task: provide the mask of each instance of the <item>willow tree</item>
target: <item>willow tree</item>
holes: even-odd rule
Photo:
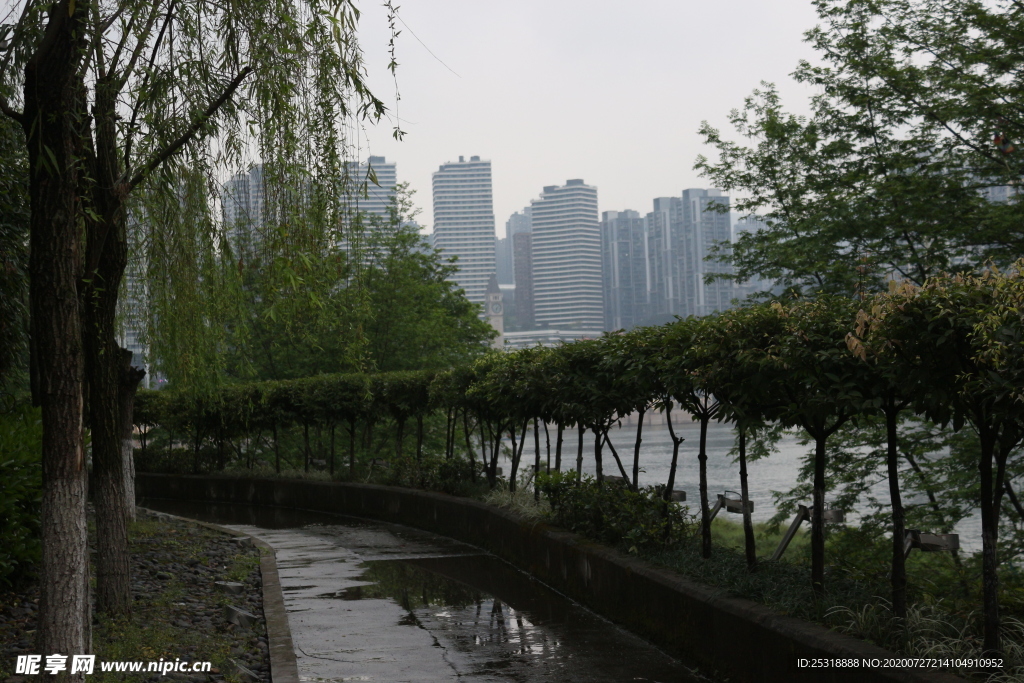
[[[344,126],[352,115],[379,117],[384,106],[366,89],[355,30],[358,12],[348,0],[313,1],[286,5],[262,1],[216,5],[190,0],[84,2],[67,0],[46,4],[26,0],[0,67],[0,110],[25,129],[29,163],[31,220],[30,303],[36,400],[42,405],[44,429],[43,577],[39,645],[45,652],[80,653],[88,649],[85,523],[85,464],[81,426],[86,420],[92,431],[99,543],[98,608],[119,613],[130,609],[124,471],[121,444],[127,428],[122,404],[132,396],[134,374],[116,336],[116,313],[124,270],[129,258],[128,215],[140,192],[163,202],[145,202],[147,211],[132,213],[150,238],[168,235],[160,223],[169,217],[176,219],[171,230],[191,232],[195,244],[211,232],[211,220],[180,220],[181,216],[209,216],[209,195],[193,192],[194,200],[182,206],[183,170],[205,172],[208,184],[222,165],[238,161],[249,148],[276,168],[316,148],[322,162],[314,181],[331,178],[321,195],[335,197],[344,149]],[[163,240],[149,239],[148,266],[157,269],[170,258],[194,258],[195,252],[160,252]]]

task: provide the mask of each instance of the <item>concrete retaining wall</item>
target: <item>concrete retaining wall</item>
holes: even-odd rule
[[[604,616],[684,659],[740,682],[876,682],[962,681],[956,677],[927,670],[864,668],[863,659],[893,659],[891,652],[797,619],[781,616],[750,601],[726,597],[713,589],[547,525],[526,521],[508,512],[478,502],[439,494],[385,486],[281,480],[138,474],[137,493],[138,497],[283,507],[368,517],[416,527],[487,549]],[[862,666],[837,668],[799,668],[797,660],[822,658],[856,660]]]

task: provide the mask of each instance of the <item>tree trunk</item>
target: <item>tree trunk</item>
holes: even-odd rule
[[[996,655],[1001,652],[1000,618],[998,596],[998,566],[996,549],[998,520],[995,515],[992,468],[996,437],[991,427],[978,421],[977,425],[981,444],[981,454],[979,465],[983,550],[982,554],[983,605],[984,617],[984,652],[985,656]]]
[[[745,542],[745,552],[748,571],[752,572],[756,571],[757,566],[756,547],[750,507],[748,503],[749,499],[746,452],[746,428],[738,425],[738,439],[740,470],[741,496],[743,508],[743,523]]]
[[[816,596],[824,595],[824,525],[823,520],[825,487],[826,439],[822,429],[816,429],[812,435],[815,439],[815,453],[813,483],[813,501],[811,539],[811,546],[812,564],[811,571],[812,587]]]
[[[539,502],[540,494],[540,490],[538,485],[538,481],[540,466],[539,433],[538,417],[533,419],[533,428],[535,449],[534,470],[533,475],[534,497],[536,502]]]
[[[621,477],[626,484],[629,486],[630,478],[625,470],[621,460],[608,434],[610,427],[610,425],[604,428],[604,445],[607,445],[618,468]]]
[[[544,427],[546,444],[546,471],[550,473],[551,467],[551,445],[550,436],[548,428],[548,424],[545,419],[544,423]]]
[[[665,501],[671,500],[671,496],[674,490],[675,479],[677,470],[679,448],[684,439],[676,436],[671,419],[671,414],[672,406],[670,402],[666,408],[666,422],[673,445],[673,450],[668,481],[665,491]]]
[[[581,481],[583,458],[585,427],[580,421],[578,424],[577,422],[578,434],[578,447],[576,463],[576,481],[578,485]]]
[[[43,653],[85,654],[92,648],[89,641],[88,566],[85,511],[87,484],[83,439],[83,357],[78,288],[81,266],[80,208],[76,201],[78,178],[76,121],[73,113],[82,83],[77,64],[84,49],[82,23],[88,3],[73,4],[63,0],[51,6],[45,37],[25,68],[24,111],[21,121],[26,137],[29,163],[30,221],[30,310],[36,381],[35,402],[41,406],[43,485],[41,508],[42,549],[39,617],[35,651]],[[62,680],[84,681],[84,674],[64,674]]]
[[[336,425],[332,422],[330,429],[330,445],[329,456],[330,460],[329,465],[329,470],[332,481],[335,473],[335,433]]]
[[[562,421],[558,421],[557,427],[555,465],[555,470],[560,473],[561,470],[561,461],[564,429]]]
[[[699,466],[699,492],[701,512],[702,552],[702,557],[706,559],[711,557],[712,545],[710,511],[708,497],[707,470],[707,458],[706,445],[709,417],[706,412],[700,415],[700,431],[698,456]]]
[[[595,459],[596,479],[600,485],[603,481],[603,473],[602,450],[604,435],[601,429],[595,426],[593,429],[595,436],[595,442],[594,449]]]
[[[632,487],[634,491],[638,491],[639,456],[642,440],[642,433],[644,417],[646,412],[646,408],[642,408],[638,411],[639,419],[634,449],[634,456],[632,472]]]
[[[891,576],[892,602],[894,615],[900,620],[905,620],[907,615],[907,584],[905,564],[905,517],[899,485],[898,456],[899,458],[897,427],[898,411],[890,404],[885,410],[887,441],[887,468],[889,488],[892,510],[892,520],[893,526]]]

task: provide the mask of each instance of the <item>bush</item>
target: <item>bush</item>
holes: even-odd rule
[[[692,536],[698,528],[694,516],[689,514],[688,508],[662,499],[663,487],[644,487],[635,492],[620,484],[605,483],[601,486],[593,478],[585,477],[577,485],[574,472],[563,473],[540,474],[539,486],[551,505],[550,519],[554,524],[600,542],[626,549],[629,553],[637,553],[645,549],[672,545]]]
[[[25,407],[6,413],[0,413],[0,582],[9,585],[32,574],[40,560],[41,546],[40,514],[42,491],[42,427],[38,410]]]

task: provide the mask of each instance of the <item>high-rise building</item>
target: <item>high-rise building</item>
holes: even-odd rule
[[[649,233],[649,221],[634,210],[603,212],[601,225],[605,312],[605,330],[629,329],[650,319],[657,311],[656,301],[658,294],[656,283],[658,253]]]
[[[768,291],[772,289],[772,283],[756,276],[744,282],[734,282],[734,298],[743,299],[755,293]],[[737,242],[743,234],[752,233],[756,234],[760,230],[768,228],[767,223],[762,219],[755,216],[748,216],[738,220],[733,227],[733,243]]]
[[[512,238],[506,234],[506,237],[500,238],[495,237],[496,278],[499,284],[506,285],[510,285],[514,283]]]
[[[496,273],[499,284],[515,284],[514,249],[514,235],[525,232],[531,232],[530,219],[531,210],[528,206],[523,211],[512,214],[506,223],[505,237],[496,239]]]
[[[377,216],[385,220],[390,217],[389,211],[395,197],[397,182],[396,162],[387,162],[384,156],[369,156],[365,162],[346,162],[348,173],[355,190],[350,204],[354,212],[360,212],[368,216]]]
[[[531,232],[519,232],[512,235],[515,290],[515,317],[517,328],[521,330],[528,330],[536,328],[532,253],[533,245]]]
[[[433,246],[441,251],[445,257],[457,257],[458,272],[452,278],[465,292],[468,299],[476,303],[484,303],[489,277],[495,272],[495,232],[490,161],[483,161],[476,155],[466,161],[460,156],[459,161],[443,164],[433,175]]]
[[[532,202],[532,256],[535,318],[538,327],[584,330],[601,330],[604,322],[601,253],[601,233],[597,209],[597,189],[573,178],[563,186],[546,186],[539,200]]]
[[[249,171],[236,173],[226,183],[221,197],[223,224],[230,244],[235,251],[244,251],[255,247],[258,243],[260,229],[264,223],[265,198],[264,169],[262,163],[252,167]]]
[[[682,315],[703,316],[730,308],[734,294],[732,280],[718,279],[706,284],[705,278],[712,273],[731,273],[731,266],[714,258],[714,247],[721,244],[728,248],[731,241],[731,223],[729,209],[729,198],[716,189],[687,189],[682,192],[682,201],[677,207],[676,221],[682,242],[680,280],[683,285]]]

